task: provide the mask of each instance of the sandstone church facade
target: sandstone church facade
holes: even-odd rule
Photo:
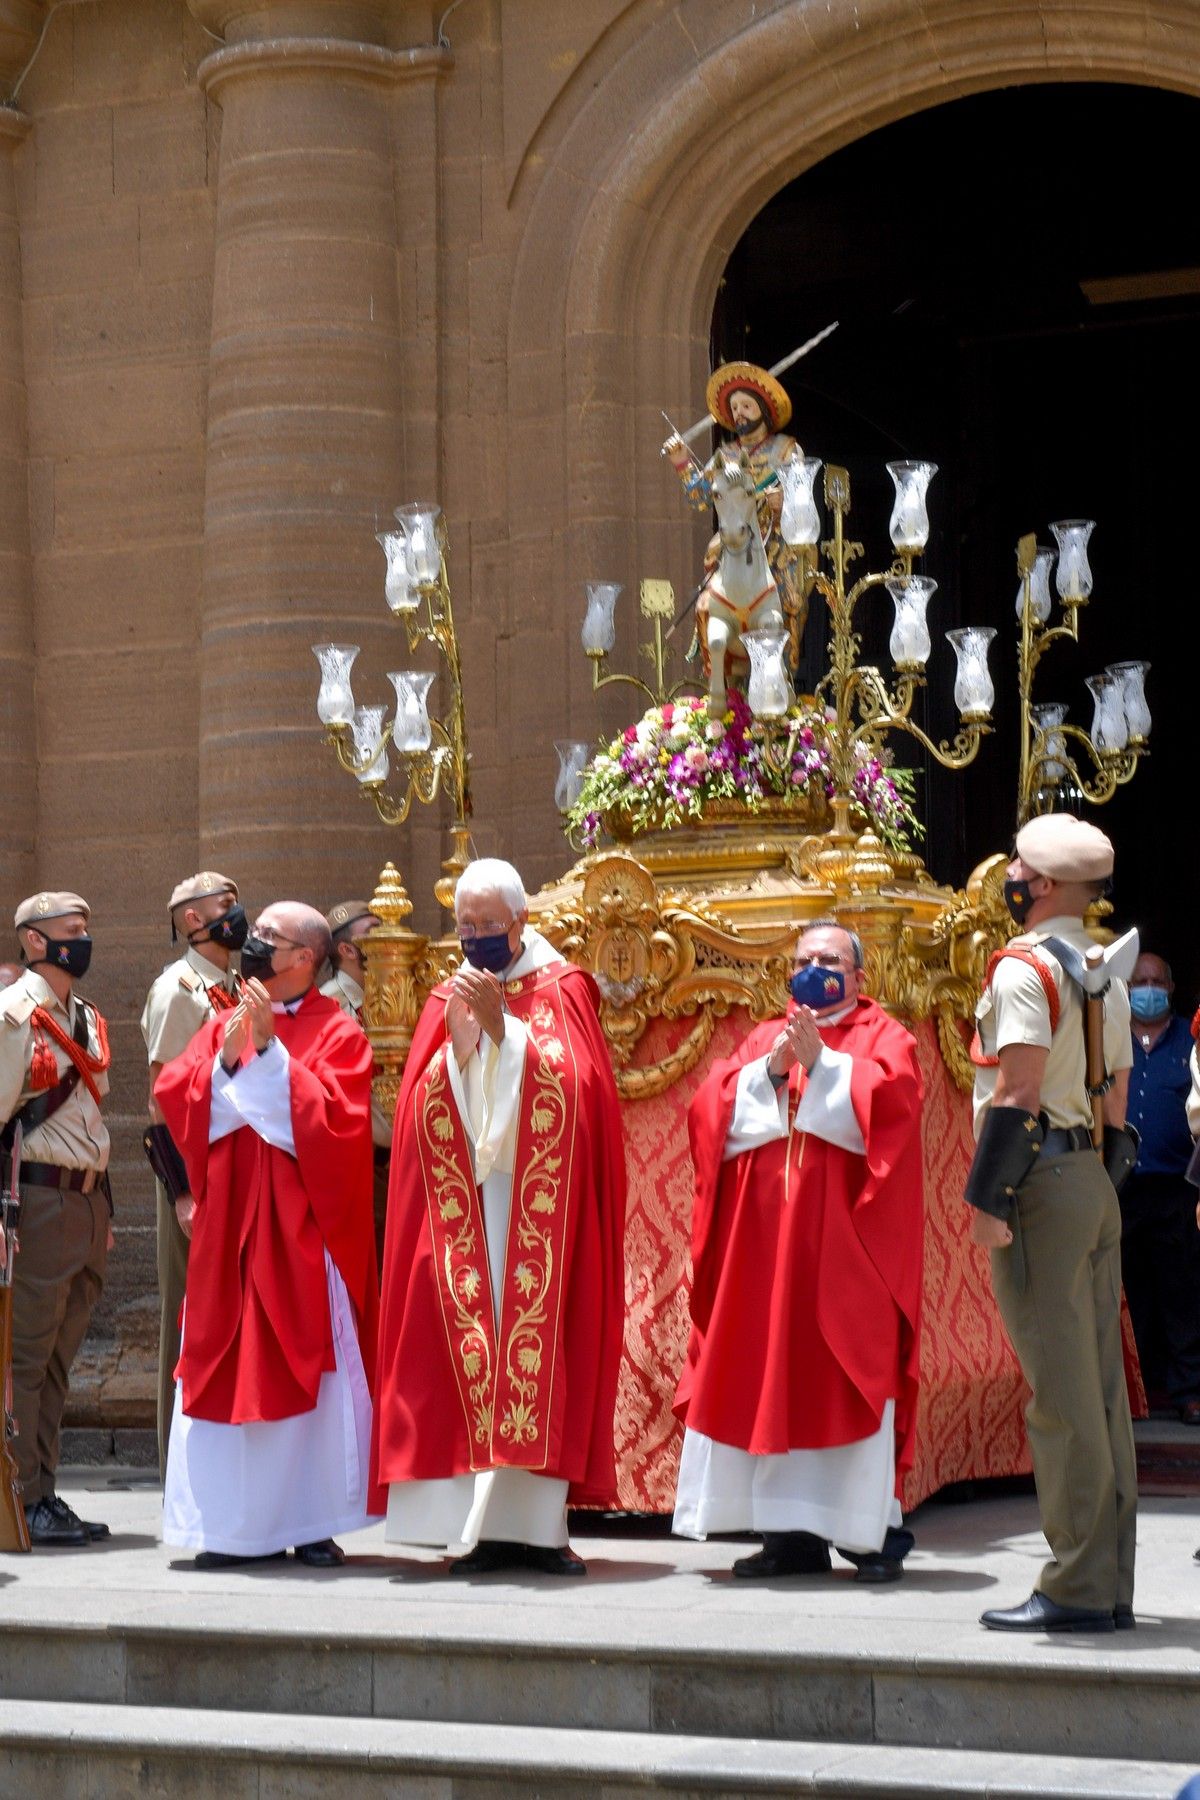
[[[506,853],[539,881],[565,862],[552,796],[554,738],[590,735],[598,719],[578,636],[583,580],[666,575],[687,591],[702,534],[658,456],[662,408],[681,421],[700,411],[715,297],[731,249],[761,206],[790,180],[859,136],[953,98],[1020,83],[1105,81],[1200,93],[1200,13],[1188,0],[698,0],[173,0],[0,0],[0,109],[0,864],[2,909],[39,885],[75,887],[93,902],[97,954],[92,988],[113,1023],[115,1116],[120,1130],[118,1243],[82,1415],[124,1429],[152,1410],[153,1213],[151,1180],[135,1149],[146,1071],[137,1020],[146,985],[169,954],[165,898],[180,875],[210,865],[236,876],[251,909],[283,894],[328,903],[369,887],[386,856],[395,857],[429,927],[441,821],[428,810],[398,833],[383,830],[324,751],[315,717],[314,640],[359,641],[368,687],[403,660],[382,602],[382,558],[372,536],[399,501],[431,497],[445,508],[466,681],[480,851]]]

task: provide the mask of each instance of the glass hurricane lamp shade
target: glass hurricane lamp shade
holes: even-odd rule
[[[377,540],[383,549],[387,559],[387,571],[385,579],[385,598],[390,609],[395,613],[411,612],[417,608],[420,602],[409,567],[408,554],[408,539],[403,532],[376,533]]]
[[[395,509],[395,516],[400,524],[406,540],[406,556],[409,576],[412,583],[420,587],[429,587],[437,583],[441,570],[440,507],[430,503],[417,502]]]
[[[397,751],[404,754],[416,754],[429,749],[432,742],[432,733],[427,708],[428,692],[435,678],[434,672],[416,671],[397,671],[387,673],[396,693],[397,707],[392,740]]]
[[[1128,730],[1123,703],[1122,682],[1111,673],[1107,671],[1086,679],[1085,685],[1093,696],[1094,708],[1091,735],[1093,745],[1100,755],[1117,755],[1125,749],[1128,739]]]
[[[1130,746],[1140,748],[1149,738],[1152,720],[1144,689],[1145,678],[1151,667],[1147,662],[1129,661],[1111,665],[1106,672],[1120,683],[1122,704],[1127,730],[1127,741]]]
[[[1065,754],[1065,741],[1060,728],[1065,722],[1068,708],[1065,703],[1045,702],[1033,705],[1029,712],[1036,732],[1041,736],[1042,759],[1039,772],[1041,785],[1053,785],[1063,780],[1068,772],[1065,763],[1060,760]]]
[[[311,646],[320,666],[321,677],[316,709],[320,720],[326,726],[349,726],[353,721],[355,705],[351,684],[351,669],[360,647],[356,645],[323,644]]]
[[[363,706],[356,708],[351,722],[355,749],[359,760],[364,766],[357,771],[357,779],[364,784],[386,781],[389,768],[387,747],[383,739],[385,708],[381,705]]]
[[[559,764],[554,793],[555,805],[562,814],[569,811],[578,798],[583,784],[584,772],[590,759],[591,752],[589,742],[572,740],[554,742]]]
[[[1035,623],[1043,625],[1048,621],[1052,607],[1050,577],[1056,553],[1053,549],[1039,546],[1036,551],[1034,564],[1029,576],[1031,616]],[[1023,620],[1024,610],[1025,584],[1023,579],[1017,590],[1015,609],[1018,621]]]
[[[787,545],[799,547],[814,547],[820,541],[820,516],[814,493],[814,484],[822,466],[821,459],[803,458],[794,452],[783,461],[778,471],[783,495],[780,523],[781,536]]]
[[[994,704],[995,692],[987,661],[990,644],[997,634],[995,628],[970,626],[947,631],[946,636],[956,654],[957,667],[953,698],[964,722],[980,722],[989,719]]]
[[[742,640],[749,653],[751,665],[747,696],[752,713],[758,718],[779,718],[786,713],[793,700],[792,685],[783,661],[784,650],[790,639],[786,631],[764,628],[743,633]]]
[[[889,524],[889,533],[896,552],[911,553],[923,550],[927,543],[930,530],[927,502],[928,486],[938,467],[935,463],[922,461],[898,461],[886,463],[886,467],[895,485],[895,499]]]
[[[615,626],[614,611],[617,599],[623,590],[623,584],[617,582],[602,581],[585,583],[587,603],[581,638],[585,654],[598,658],[611,652],[615,643]]]
[[[1084,520],[1053,523],[1050,528],[1058,546],[1058,564],[1056,574],[1056,585],[1059,596],[1065,603],[1077,604],[1086,600],[1092,591],[1093,579],[1088,560],[1088,544],[1096,522]]]
[[[931,639],[926,617],[926,608],[938,584],[930,577],[912,576],[905,579],[889,578],[885,584],[895,606],[895,618],[888,647],[894,664],[901,673],[918,673],[923,671],[931,651]]]

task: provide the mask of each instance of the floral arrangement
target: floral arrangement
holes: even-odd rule
[[[830,740],[835,727],[824,709],[796,704],[784,720],[765,722],[755,718],[742,694],[730,689],[728,710],[720,720],[709,719],[707,699],[689,697],[653,708],[595,755],[585,771],[580,793],[568,816],[568,827],[579,831],[585,848],[596,844],[605,815],[619,809],[633,832],[667,828],[701,816],[707,803],[736,800],[753,812],[767,799],[807,797],[810,801],[832,797]],[[892,767],[868,744],[857,745],[858,764],[852,786],[853,798],[869,826],[890,847],[903,850],[924,831],[914,812],[912,771]],[[800,721],[789,766],[777,770],[763,755],[768,736],[776,740]]]

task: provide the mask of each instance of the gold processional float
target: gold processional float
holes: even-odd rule
[[[851,484],[844,468],[826,468],[822,491],[832,533],[823,541],[815,488],[822,464],[793,449],[766,478],[743,449],[719,451],[705,470],[720,528],[706,562],[720,571],[723,601],[761,581],[767,600],[741,608],[733,633],[706,588],[706,694],[689,680],[666,683],[665,645],[677,622],[669,583],[641,583],[653,682],[609,669],[618,583],[590,582],[582,645],[593,663],[593,686],[632,690],[645,710],[606,746],[562,742],[556,797],[577,861],[530,900],[534,923],[564,954],[594,973],[624,1114],[628,1182],[625,1343],[614,1420],[615,1506],[658,1514],[672,1509],[681,1432],[671,1402],[687,1344],[691,1189],[685,1108],[710,1059],[729,1053],[750,1022],[783,1013],[797,926],[830,915],[862,936],[868,990],[914,1030],[926,1090],[921,1122],[926,1195],[925,1292],[916,1455],[902,1482],[906,1509],[948,1483],[1029,1469],[1022,1377],[995,1310],[984,1254],[971,1244],[961,1196],[971,1152],[968,1035],[989,957],[1013,929],[1002,899],[1006,856],[987,858],[960,891],[936,883],[918,855],[912,777],[891,761],[890,739],[907,736],[949,769],[971,763],[991,727],[990,628],[955,629],[957,735],[936,743],[911,716],[932,648],[925,610],[937,584],[912,570],[927,541],[930,463],[893,462],[892,561],[886,571],[849,578],[864,549],[847,534]],[[409,647],[437,651],[449,696],[440,718],[428,715],[429,669],[392,672],[397,711],[355,704],[350,677],[356,646],[321,645],[318,711],[339,759],[388,824],[446,791],[453,813],[451,850],[434,891],[445,909],[470,854],[470,766],[442,516],[435,505],[399,508],[397,532],[384,533],[387,605],[402,619]],[[1120,664],[1089,682],[1096,704],[1090,734],[1066,721],[1066,707],[1033,701],[1039,658],[1059,638],[1077,639],[1079,614],[1091,591],[1087,521],[1055,525],[1061,622],[1050,625],[1052,552],[1026,537],[1019,545],[1020,815],[1107,798],[1132,775],[1149,733],[1142,664]],[[382,922],[367,938],[365,1021],[375,1051],[377,1100],[391,1113],[423,1001],[460,959],[452,916],[435,939],[410,929],[411,904],[395,864],[386,864],[371,906]],[[829,665],[813,696],[797,698],[783,658],[812,595],[828,610]],[[861,662],[858,621],[881,588],[892,597],[891,674]],[[764,535],[786,546],[782,604],[765,560]],[[777,481],[781,492],[767,523],[758,512],[762,487]]]
[[[815,488],[821,462],[795,454],[780,471],[785,537],[804,561],[804,595],[818,594],[828,608],[830,663],[813,696],[797,700],[784,662],[787,630],[746,631],[752,665],[745,695],[732,686],[721,718],[682,681],[665,685],[663,621],[675,617],[669,583],[642,582],[639,608],[652,627],[653,682],[607,670],[619,583],[590,583],[583,637],[596,688],[624,682],[652,705],[595,757],[587,743],[560,743],[557,800],[579,860],[530,900],[532,922],[566,955],[593,973],[603,994],[602,1020],[622,1098],[629,1104],[662,1093],[701,1061],[719,1020],[740,1007],[755,1021],[783,1013],[797,925],[829,915],[858,932],[865,948],[867,990],[904,1021],[933,1020],[942,1056],[958,1089],[971,1089],[967,1037],[988,958],[1013,929],[1002,896],[1006,855],[986,858],[960,890],[937,884],[911,845],[921,833],[905,772],[892,766],[889,737],[905,733],[945,768],[965,768],[992,727],[991,627],[964,627],[946,633],[958,657],[954,693],[962,724],[952,742],[935,742],[911,716],[932,647],[925,611],[937,583],[912,571],[930,535],[926,495],[935,464],[889,462],[896,493],[889,529],[895,557],[889,569],[847,580],[864,547],[847,535],[851,487],[846,469],[826,467],[822,487],[833,535],[822,543]],[[434,504],[398,507],[396,531],[377,534],[387,557],[385,601],[404,627],[410,652],[427,643],[441,655],[450,699],[441,719],[429,715],[427,698],[436,670],[390,672],[397,709],[355,704],[350,681],[357,645],[314,645],[322,673],[317,709],[339,761],[389,826],[446,790],[453,812],[451,850],[434,893],[449,912],[458,875],[470,858],[470,770],[459,651],[447,574],[445,519]],[[1066,721],[1065,705],[1034,701],[1033,680],[1044,651],[1061,638],[1078,642],[1079,616],[1093,588],[1087,553],[1091,521],[1053,524],[1057,553],[1024,536],[1017,547],[1021,756],[1018,819],[1083,800],[1101,804],[1132,776],[1150,733],[1142,662],[1119,663],[1087,682],[1096,706],[1090,733]],[[409,928],[412,906],[395,863],[386,863],[371,906],[382,922],[367,940],[365,1019],[377,1062],[376,1097],[391,1114],[414,1028],[428,993],[460,960],[453,927],[434,939]],[[880,669],[860,663],[856,611],[882,587],[893,602],[892,684]],[[680,1027],[668,1053],[639,1059],[639,1045],[656,1019]],[[1051,627],[1050,576],[1055,557],[1062,622]],[[395,756],[399,798],[389,783]]]

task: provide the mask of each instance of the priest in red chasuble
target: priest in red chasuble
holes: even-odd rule
[[[314,908],[279,902],[263,911],[242,950],[239,1003],[201,1029],[184,1052],[162,1069],[154,1095],[184,1161],[196,1203],[164,1496],[164,1542],[195,1549],[200,1568],[281,1556],[290,1548],[309,1567],[334,1567],[343,1560],[332,1536],[366,1524],[378,1284],[372,1212],[371,1047],[360,1026],[314,986],[331,947],[328,924]]]
[[[750,1578],[829,1571],[832,1543],[866,1581],[896,1580],[911,1543],[896,1500],[897,1476],[911,1461],[917,1381],[924,1217],[919,1115],[922,1089],[913,1036],[862,992],[862,948],[855,934],[821,921],[804,930],[797,947],[788,1015],[755,1027],[734,1057],[715,1066],[693,1102],[689,1122],[696,1177],[691,1342],[675,1405],[686,1426],[673,1529],[689,1537],[740,1530],[761,1532],[763,1549],[733,1564],[735,1576]]]
[[[508,862],[487,858],[468,865],[455,892],[455,909],[465,960],[453,978],[434,989],[415,1032],[395,1117],[383,1285],[374,1474],[387,1489],[387,1540],[455,1551],[451,1573],[469,1575],[516,1566],[565,1575],[586,1573],[567,1543],[566,1503],[608,1502],[613,1486],[613,1417],[623,1331],[625,1172],[622,1130],[595,982],[529,927],[524,884]]]

